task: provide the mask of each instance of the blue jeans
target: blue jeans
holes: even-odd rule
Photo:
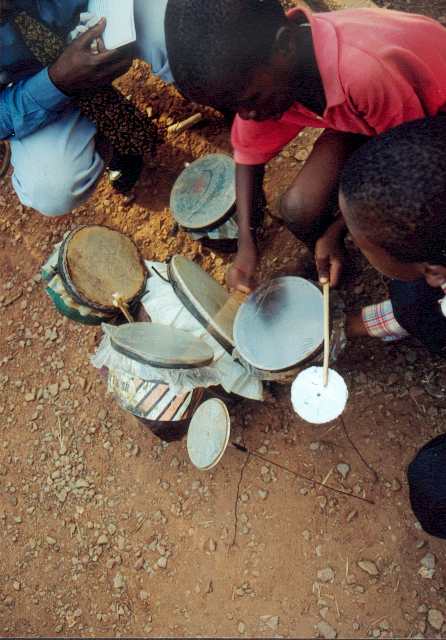
[[[104,164],[95,147],[96,127],[74,108],[67,108],[58,120],[21,140],[11,139],[12,163],[14,170],[12,181],[20,201],[26,206],[34,209],[47,216],[59,216],[70,212],[84,202],[92,193],[104,169]],[[173,82],[167,58],[164,33],[164,17],[167,0],[135,0],[135,17],[137,36],[137,56],[152,65],[152,71],[166,82]]]

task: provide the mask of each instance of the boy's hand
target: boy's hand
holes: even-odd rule
[[[237,255],[233,263],[227,272],[226,279],[228,286],[232,289],[238,290],[245,293],[250,293],[255,287],[255,273],[257,265],[257,251],[254,242],[240,244]]]
[[[96,54],[91,51],[91,44],[100,39],[106,25],[106,20],[102,18],[98,24],[83,34],[67,47],[58,59],[49,69],[49,76],[56,87],[63,93],[69,96],[78,94],[83,91],[110,84],[113,80],[127,72],[132,63],[132,57],[129,48],[116,49],[111,51],[103,50]]]
[[[315,252],[315,260],[320,282],[323,283],[329,281],[332,287],[338,286],[341,278],[345,251],[344,248],[342,234],[339,233],[339,229],[333,225],[326,232],[316,243]]]

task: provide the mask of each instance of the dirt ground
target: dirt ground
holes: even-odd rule
[[[5,637],[21,636],[316,637],[441,637],[446,608],[444,543],[423,533],[410,509],[405,472],[409,460],[428,439],[442,432],[446,408],[426,393],[434,371],[441,375],[444,365],[411,340],[387,347],[369,340],[351,344],[337,367],[348,383],[351,397],[343,420],[325,427],[314,427],[300,421],[291,409],[288,386],[276,388],[277,397],[265,404],[243,401],[232,415],[233,437],[271,459],[332,486],[351,492],[350,498],[319,488],[231,448],[214,471],[202,474],[190,465],[184,443],[162,444],[108,398],[104,384],[89,363],[98,330],[77,325],[57,314],[43,290],[38,271],[53,245],[68,230],[84,222],[109,223],[134,238],[145,258],[163,260],[178,252],[196,260],[223,282],[228,257],[218,256],[192,242],[184,233],[172,234],[173,223],[168,208],[170,188],[185,162],[211,151],[229,151],[228,131],[223,120],[209,111],[205,126],[169,139],[160,149],[155,166],[145,171],[134,202],[127,203],[103,182],[89,202],[67,219],[48,220],[18,204],[8,177],[0,183],[0,532],[0,634]],[[140,107],[152,107],[161,127],[191,114],[195,107],[149,76],[148,67],[139,62],[121,85]],[[302,251],[275,218],[268,218],[262,249],[262,276],[294,269]],[[299,169],[315,136],[308,131],[271,163],[266,189],[273,216],[279,193]],[[385,295],[385,283],[363,261],[350,244],[350,268],[343,293],[350,308]],[[392,3],[394,7],[446,17],[446,0],[434,4],[415,0]],[[377,483],[350,443],[350,439],[378,474]]]

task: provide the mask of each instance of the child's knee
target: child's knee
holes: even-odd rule
[[[93,191],[101,174],[102,162],[100,166],[96,166],[94,171],[81,172],[64,169],[59,167],[50,171],[34,171],[27,177],[26,181],[20,180],[13,175],[13,184],[20,201],[26,206],[33,209],[47,217],[59,217],[70,213],[85,202]]]
[[[304,236],[312,230],[319,213],[307,200],[302,192],[297,189],[289,189],[280,197],[280,215],[286,225],[293,229],[294,233],[301,231]]]

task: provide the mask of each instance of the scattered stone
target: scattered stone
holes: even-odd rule
[[[339,463],[336,468],[340,475],[342,476],[343,480],[345,480],[349,474],[351,469],[350,465],[346,463]]]
[[[99,546],[103,546],[108,544],[108,539],[106,535],[102,535],[98,537],[97,543]]]
[[[14,590],[19,591],[20,591],[21,587],[21,583],[17,581],[15,581],[14,580],[13,585]]]
[[[266,500],[266,499],[268,496],[268,492],[267,490],[259,489],[258,491],[258,495],[262,500]]]
[[[145,602],[149,600],[149,593],[143,590],[141,590],[139,594],[139,597],[142,602]]]
[[[380,574],[379,573],[377,566],[376,568],[376,564],[370,561],[366,560],[358,561],[358,565],[363,571],[372,576],[376,576]]]
[[[436,561],[435,555],[430,552],[428,552],[421,560],[420,564],[424,567],[429,570],[431,570],[435,569]]]
[[[320,635],[324,638],[328,640],[334,640],[337,636],[337,632],[330,624],[325,621],[322,621],[317,624],[317,628]]]
[[[58,383],[56,383],[48,385],[48,390],[49,394],[53,397],[57,397],[57,396],[59,392],[59,387]]]
[[[353,510],[349,512],[346,518],[347,522],[350,523],[358,514],[359,513],[355,510]]]
[[[119,573],[117,573],[114,578],[113,583],[114,588],[116,589],[120,589],[124,588],[125,584],[125,580],[123,576]]]
[[[157,562],[157,566],[162,569],[166,569],[168,561],[166,557],[160,557]]]
[[[30,402],[34,401],[36,396],[35,395],[35,391],[33,390],[34,391],[25,394],[25,398],[24,396],[26,402]]]
[[[144,564],[144,559],[143,557],[139,557],[134,564],[134,569],[137,571],[141,570],[143,568]]]
[[[430,609],[428,612],[428,621],[429,623],[435,630],[440,631],[443,625],[444,621],[444,617],[441,611],[440,611],[436,609]]]
[[[392,480],[391,489],[392,491],[397,492],[401,490],[402,486],[399,480],[395,478]]]
[[[308,530],[304,530],[302,533],[303,536],[306,541],[309,542],[311,538],[311,532]]]
[[[238,630],[240,634],[241,634],[245,633],[246,629],[246,625],[242,622],[239,622],[238,626]]]
[[[316,451],[320,449],[320,442],[311,442],[309,447],[311,451]]]
[[[268,615],[262,615],[264,616],[260,616],[260,623],[263,627],[273,631],[276,631],[279,625],[279,618],[278,616]]]
[[[53,546],[58,542],[55,539],[49,536],[47,536],[46,539],[47,544],[51,546]]]
[[[317,574],[317,577],[320,582],[325,583],[331,582],[334,580],[335,574],[335,573],[331,567],[326,567],[326,568],[319,570]]]

